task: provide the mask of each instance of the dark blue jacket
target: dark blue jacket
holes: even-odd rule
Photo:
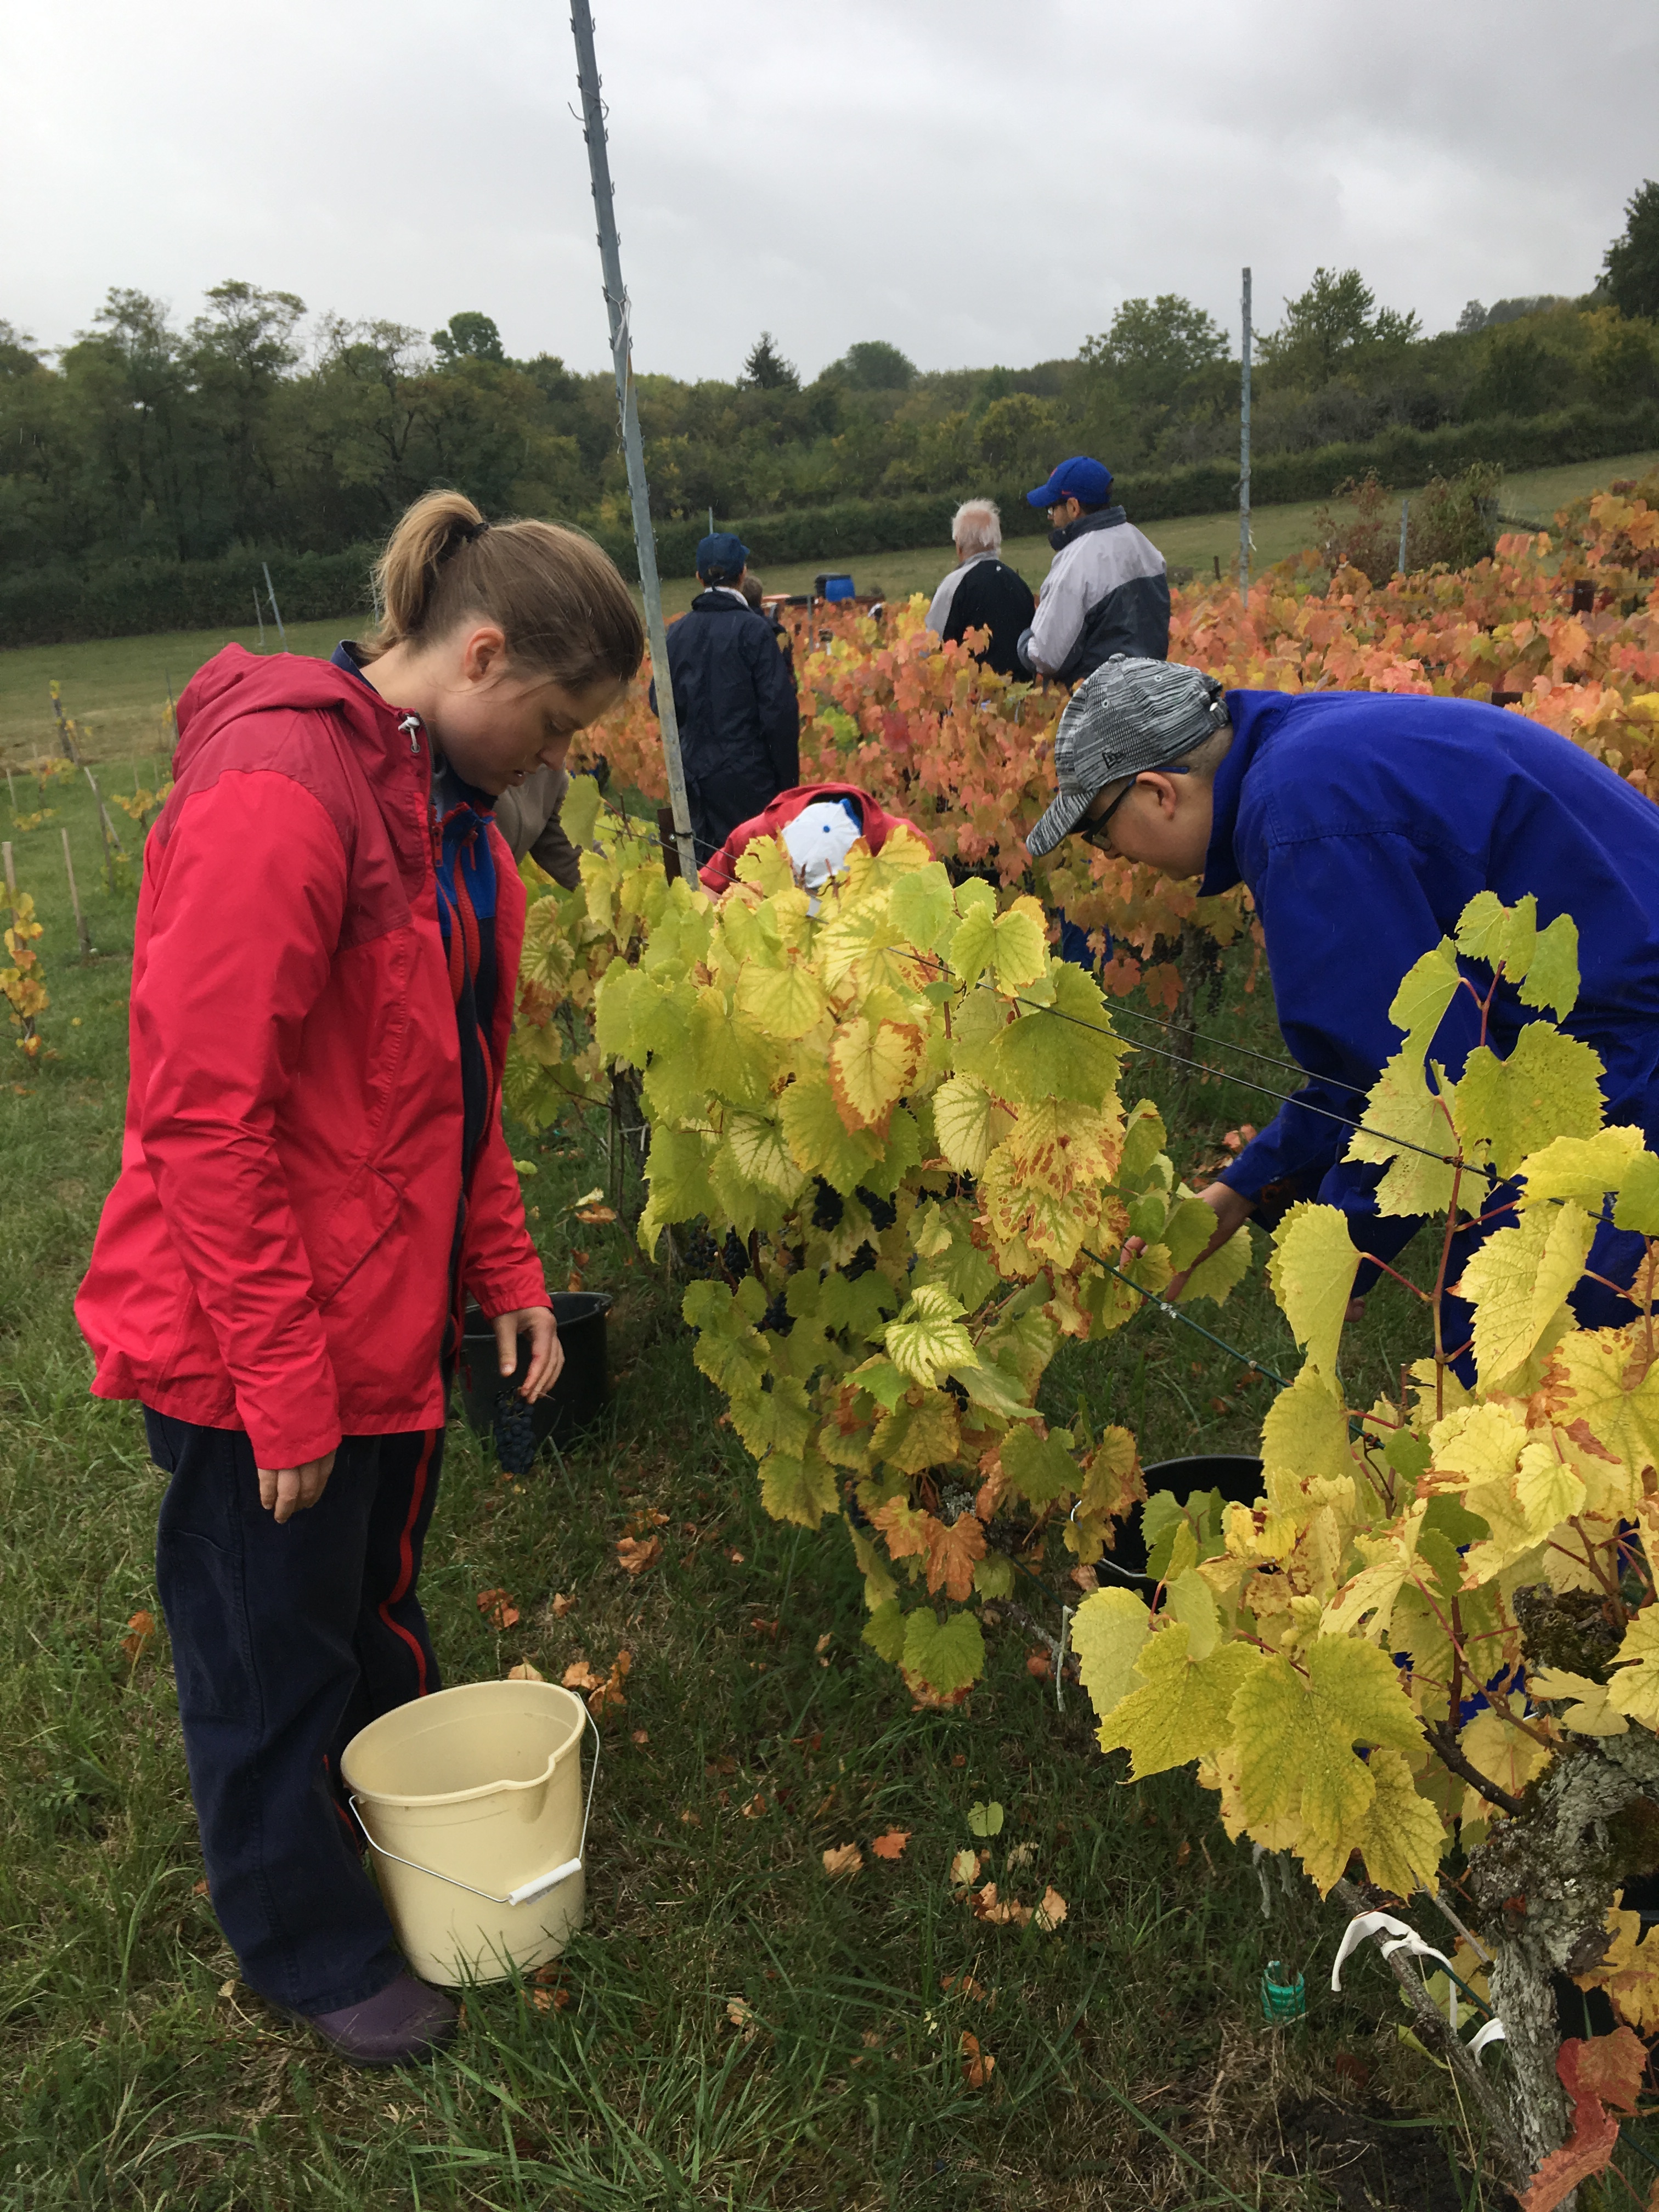
[[[753,800],[733,820],[760,811],[779,792],[799,784],[799,708],[792,673],[769,623],[727,591],[714,589],[701,592],[688,612],[667,631],[667,650],[685,773],[695,799],[698,785],[752,790]]]
[[[1370,1215],[1380,1169],[1343,1162],[1349,1129],[1311,1108],[1352,1118],[1401,1039],[1387,1013],[1403,974],[1454,928],[1468,900],[1488,887],[1508,906],[1534,893],[1540,928],[1567,912],[1580,931],[1581,996],[1563,1027],[1601,1056],[1607,1121],[1639,1124],[1659,1146],[1659,808],[1569,741],[1522,718],[1479,702],[1403,695],[1234,691],[1226,697],[1235,736],[1215,780],[1213,829],[1201,890],[1208,896],[1244,881],[1263,925],[1281,1032],[1293,1055],[1314,1078],[1226,1170],[1222,1180],[1251,1198],[1278,1184],[1348,1211],[1363,1249],[1392,1257],[1419,1224]],[[1431,1052],[1455,1080],[1479,1036],[1475,1002],[1461,991],[1443,1020]],[[1494,1002],[1488,1041],[1504,1057],[1525,1022],[1540,1018],[1504,984]],[[1465,963],[1484,992],[1490,971]]]

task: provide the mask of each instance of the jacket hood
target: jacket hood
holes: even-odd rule
[[[225,647],[196,672],[179,698],[177,720],[179,739],[173,759],[174,777],[180,778],[204,746],[231,721],[249,714],[275,710],[326,710],[338,714],[354,736],[380,750],[394,736],[403,716],[359,677],[324,659],[288,653],[260,657],[234,643]]]
[[[1048,541],[1054,550],[1060,551],[1080,537],[1093,532],[1121,526],[1127,522],[1127,512],[1121,505],[1114,505],[1081,514],[1071,523],[1048,533]]]

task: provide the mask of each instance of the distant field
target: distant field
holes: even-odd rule
[[[60,682],[66,708],[87,726],[92,759],[160,757],[167,750],[166,703],[169,680],[175,696],[194,670],[229,641],[256,648],[258,633],[247,627],[0,651],[0,757],[14,763],[54,746],[49,682]],[[802,592],[825,570],[850,570],[861,592],[878,588],[890,599],[933,590],[954,558],[948,544],[895,552],[828,554],[810,563],[763,565],[760,572],[768,591]],[[1659,463],[1659,455],[1645,453],[1509,476],[1503,489],[1505,513],[1547,521],[1556,508],[1617,477],[1638,475]],[[1170,565],[1206,573],[1218,558],[1224,572],[1237,553],[1237,510],[1146,525]],[[1258,508],[1252,516],[1255,562],[1263,568],[1315,542],[1317,502]],[[1006,556],[1036,589],[1046,575],[1052,556],[1045,537],[1011,538]],[[338,619],[289,626],[290,649],[314,654],[328,653],[350,625]],[[697,588],[691,580],[674,580],[663,587],[669,614],[683,611]]]

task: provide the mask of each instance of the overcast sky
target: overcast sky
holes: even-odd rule
[[[687,376],[732,376],[763,325],[809,376],[858,338],[889,338],[927,368],[1071,355],[1129,295],[1185,293],[1237,333],[1239,265],[1253,264],[1259,325],[1322,264],[1360,266],[1382,303],[1419,311],[1430,331],[1449,326],[1468,298],[1588,289],[1632,189],[1658,170],[1659,9],[1652,0],[1592,0],[1565,15],[1557,0],[1396,0],[1390,9],[1333,9],[1327,0],[1194,0],[1154,7],[1108,0],[776,0],[771,6],[608,0],[595,19],[638,366]],[[433,327],[464,307],[493,314],[513,355],[553,351],[585,370],[609,358],[567,12],[523,0],[14,0],[0,34],[0,314],[55,346],[84,326],[112,284],[158,294],[184,319],[227,276],[301,294],[311,309]]]

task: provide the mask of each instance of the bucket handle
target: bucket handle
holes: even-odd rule
[[[515,1907],[539,1896],[584,1870],[586,1842],[602,1743],[598,1724],[590,1710],[585,1710],[585,1717],[594,1735],[595,1747],[577,1856],[505,1894],[485,1892],[452,1875],[403,1857],[381,1846],[370,1832],[360,1811],[357,1794],[351,1794],[348,1802],[368,1846],[380,1856],[493,1903]]]

